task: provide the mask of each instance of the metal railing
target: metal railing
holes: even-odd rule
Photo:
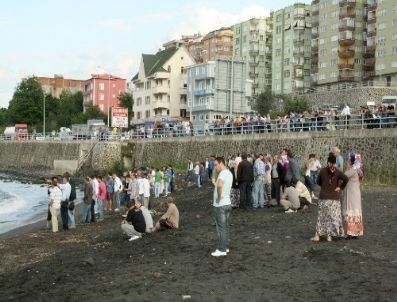
[[[258,122],[238,125],[227,123],[218,123],[208,127],[196,128],[184,128],[180,126],[175,126],[153,129],[139,129],[121,133],[113,134],[100,133],[89,135],[82,133],[75,133],[66,139],[69,140],[121,141],[136,139],[152,139],[172,137],[206,136],[209,135],[239,135],[263,133],[303,132],[320,131],[330,131],[360,129],[374,129],[397,128],[397,116],[393,114],[386,116],[375,116],[363,114],[362,115],[338,116],[297,117],[270,121],[262,123]],[[35,136],[30,135],[25,138],[16,140],[4,135],[0,135],[0,141],[23,141],[36,140]],[[47,135],[43,140],[41,137],[39,141],[65,140],[65,138]]]

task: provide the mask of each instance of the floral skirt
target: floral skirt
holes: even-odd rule
[[[231,200],[231,204],[233,208],[239,207],[240,199],[240,191],[241,190],[232,188],[231,191],[230,196]]]
[[[349,211],[345,213],[343,218],[344,222],[344,226],[346,234],[346,235],[355,236],[363,236],[363,223],[361,211],[357,211]]]
[[[344,237],[344,231],[342,219],[341,208],[341,204],[339,200],[324,200],[320,199],[318,203],[318,214],[316,228],[316,233],[320,236]]]

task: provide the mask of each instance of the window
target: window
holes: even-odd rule
[[[361,59],[357,58],[355,60],[354,58],[354,63],[357,64],[361,64]]]
[[[145,118],[149,118],[150,116],[150,110],[146,110],[145,113]]]
[[[393,55],[397,55],[397,47],[392,47],[392,51]]]
[[[137,112],[137,119],[141,119],[142,117],[141,116],[141,112]]]
[[[104,90],[105,88],[104,89],[105,84],[103,83],[99,83],[99,90]]]
[[[325,62],[321,62],[320,64],[320,68],[326,68],[327,67],[327,63]]]
[[[379,23],[378,28],[378,30],[382,30],[386,28],[386,23]]]
[[[150,104],[150,96],[146,96],[145,99],[145,104],[148,105]]]
[[[103,93],[99,93],[99,100],[102,101],[106,98],[105,97]]]
[[[281,14],[280,14],[276,16],[276,22],[280,22],[281,20]]]
[[[139,98],[137,100],[137,106],[143,105],[142,104],[142,100],[143,99]]]
[[[281,32],[281,26],[276,26],[276,34],[282,33]]]
[[[284,78],[289,78],[290,76],[290,71],[289,70],[285,70],[284,73]]]
[[[337,59],[333,59],[330,61],[330,65],[333,66],[337,65]]]
[[[392,40],[397,40],[397,33],[393,33],[392,36]]]

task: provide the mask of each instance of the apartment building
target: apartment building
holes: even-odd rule
[[[311,6],[303,3],[296,3],[292,5],[276,11],[273,14],[273,35],[272,70],[272,91],[276,94],[289,94],[310,89],[311,83],[310,70],[311,72],[311,37],[312,31],[311,10]]]
[[[118,98],[120,94],[124,93],[126,90],[126,79],[121,78],[110,74],[92,74],[90,79],[84,81],[83,102],[84,112],[88,106],[98,106],[101,111],[102,112],[107,115],[109,114],[109,108],[119,106],[119,102]]]
[[[196,63],[199,63],[203,61],[202,54],[203,46],[202,41],[202,37],[200,33],[196,33],[198,34],[188,35],[182,35],[181,39],[173,40],[163,44],[164,49],[171,48],[169,47],[174,47],[178,48],[184,45],[190,54],[194,59]]]
[[[142,54],[139,70],[132,80],[134,86],[132,90],[134,101],[133,112],[134,110],[134,122],[140,122],[143,120],[153,120],[157,118],[172,118],[187,117],[186,95],[187,91],[187,82],[186,67],[195,64],[194,60],[183,44],[179,47],[172,46],[160,51],[155,54]]]
[[[312,22],[313,26],[312,41],[312,68],[313,84],[321,86],[325,85],[330,87],[344,85],[354,85],[361,83],[377,86],[397,86],[397,3],[393,0],[314,0],[312,4]]]
[[[42,88],[45,92],[45,93],[49,94],[53,97],[59,98],[60,94],[65,90],[69,91],[69,92],[73,93],[84,90],[84,80],[69,79],[65,79],[62,75],[54,75],[53,79],[52,77],[37,77],[38,82],[41,84]]]
[[[367,0],[366,6],[367,14],[367,32],[366,51],[364,54],[364,79],[369,80],[376,86],[382,86],[397,87],[397,2],[394,0]]]
[[[247,77],[253,81],[252,91],[254,95],[271,88],[271,81],[272,71],[271,67],[272,35],[272,25],[273,20],[272,16],[265,18],[255,18],[233,25],[233,54],[235,58],[240,58],[245,62]]]
[[[246,65],[244,61],[233,59],[217,59],[214,61],[209,61],[206,63],[198,64],[187,68],[188,84],[188,107],[190,119],[195,129],[203,129],[205,123],[212,123],[212,121],[227,116],[231,117],[246,114],[251,112],[250,101],[252,94],[252,81],[246,79]]]
[[[211,60],[214,60],[219,57],[230,58],[233,54],[233,30],[229,27],[223,27],[219,29],[211,32],[207,34],[203,37],[201,41],[202,45],[202,62],[207,62]]]

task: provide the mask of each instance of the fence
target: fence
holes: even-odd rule
[[[38,135],[30,135],[17,141],[37,140],[37,141],[60,140],[87,140],[112,141],[138,139],[152,139],[170,137],[183,137],[194,136],[217,135],[241,135],[257,133],[268,133],[322,131],[331,131],[355,129],[372,129],[397,128],[397,118],[395,115],[376,117],[364,115],[353,115],[351,116],[329,116],[305,117],[271,121],[264,123],[243,124],[239,126],[227,124],[221,124],[213,125],[205,129],[198,129],[184,128],[176,126],[165,128],[132,130],[121,133],[99,133],[91,135],[87,135],[87,133],[74,133],[66,137],[52,134],[46,134],[46,136]],[[11,136],[0,135],[0,141],[13,140]]]

